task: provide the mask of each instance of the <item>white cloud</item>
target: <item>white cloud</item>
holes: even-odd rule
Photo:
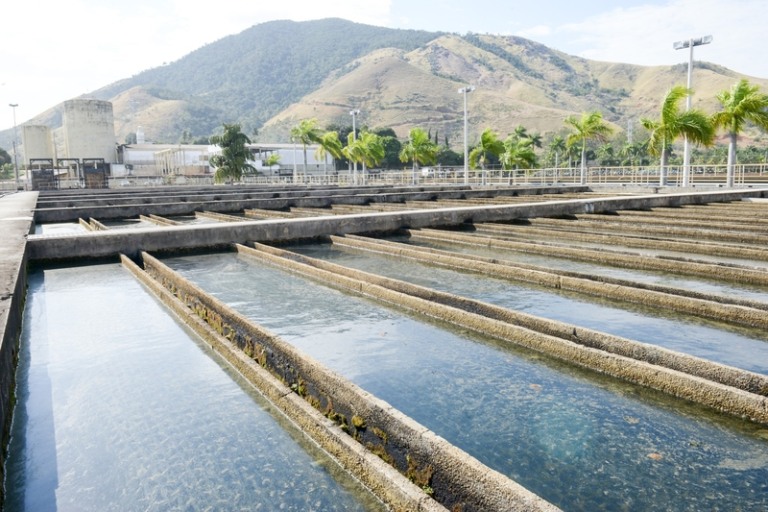
[[[240,0],[219,0],[213,2],[198,0],[135,0],[131,2],[112,0],[29,0],[4,6],[4,19],[9,20],[0,32],[0,58],[5,68],[0,83],[0,101],[18,103],[17,116],[19,124],[62,101],[95,90],[112,82],[180,58],[203,45],[242,31],[253,25],[276,19],[292,19],[298,21],[331,17],[340,17],[362,23],[382,25],[389,19],[390,0],[323,0],[284,0],[276,2],[244,2]],[[0,128],[12,125],[10,109],[0,108]]]
[[[8,2],[3,7],[3,28],[0,32],[0,60],[4,65],[0,81],[0,128],[12,126],[10,103],[18,103],[17,116],[20,123],[60,102],[181,57],[204,45],[267,21],[278,19],[304,20],[337,17],[371,25],[466,32],[515,33],[572,54],[592,59],[648,65],[672,64],[687,61],[686,52],[672,50],[673,41],[710,34],[714,37],[713,44],[695,49],[695,58],[723,65],[739,72],[768,79],[768,59],[762,59],[762,49],[768,47],[768,30],[764,29],[766,0],[616,0],[582,4],[548,1],[512,9],[506,0],[483,0],[471,5],[455,0],[416,2],[408,0],[283,0],[275,2],[232,0],[131,0],[29,0]],[[500,12],[510,16],[478,16],[476,12]],[[604,13],[578,19],[582,12],[597,12],[604,8]],[[562,25],[563,19],[584,20]]]
[[[694,58],[723,65],[736,71],[761,77],[768,77],[768,67],[763,59],[755,59],[756,49],[768,45],[768,33],[764,28],[766,6],[764,0],[673,0],[662,6],[645,5],[631,8],[618,8],[577,23],[561,26],[563,34],[570,37],[565,47],[579,48],[578,55],[591,59],[649,65],[673,64],[687,61],[687,53],[673,50],[672,42],[705,35],[713,35],[712,45],[694,50]]]

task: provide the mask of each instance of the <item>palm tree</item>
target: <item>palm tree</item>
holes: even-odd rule
[[[566,149],[565,144],[565,139],[559,135],[555,135],[549,142],[547,149],[549,149],[549,153],[555,155],[555,182],[557,182],[557,176],[558,168],[560,164],[560,153],[564,153]]]
[[[522,125],[517,125],[514,130],[513,135],[519,139],[528,138],[528,134],[527,129],[526,127]]]
[[[566,150],[566,143],[564,138],[559,135],[555,135],[551,140],[548,146],[549,152],[554,154],[554,163],[555,171],[554,182],[556,183],[558,180],[559,155]]]
[[[319,129],[317,126],[317,119],[313,118],[303,120],[297,125],[292,128],[290,132],[291,139],[294,143],[299,141],[303,147],[304,169],[304,173],[306,177],[308,167],[307,160],[307,145],[319,142],[321,134]],[[295,184],[297,179],[294,166],[294,175],[293,179]]]
[[[611,166],[615,164],[615,153],[612,143],[606,142],[597,148],[597,155],[601,165],[606,166]]]
[[[743,130],[745,123],[749,122],[764,130],[768,130],[768,95],[760,92],[758,86],[753,86],[746,79],[742,79],[729,90],[722,91],[716,96],[724,109],[713,115],[712,122],[715,128],[724,128],[727,132],[729,139],[727,170],[727,186],[731,188],[734,184],[734,169],[736,162],[736,152],[737,138]]]
[[[670,149],[673,142],[681,136],[686,136],[690,142],[710,146],[714,138],[714,129],[709,119],[702,111],[694,109],[681,111],[679,107],[680,101],[686,98],[692,91],[685,87],[679,85],[672,88],[667,94],[662,104],[661,117],[658,121],[642,117],[641,123],[650,133],[648,144],[649,151],[653,154],[661,157],[659,186],[666,186],[666,168]]]
[[[319,146],[317,152],[317,156],[325,161],[326,155],[330,155],[334,163],[334,171],[336,168],[336,161],[343,157],[343,147],[338,132],[332,130],[324,133],[318,139]]]
[[[542,148],[542,135],[536,132],[533,132],[528,134],[526,138],[531,141],[533,148]]]
[[[469,166],[473,169],[477,169],[478,164],[482,170],[482,182],[484,185],[486,180],[485,165],[487,160],[491,155],[498,158],[505,150],[503,141],[499,139],[497,133],[487,127],[482,133],[478,145],[473,148],[469,155]]]
[[[514,132],[503,142],[505,150],[500,156],[500,160],[504,169],[529,169],[535,167],[537,160],[534,150],[534,142],[529,138],[519,138]]]
[[[239,181],[245,171],[256,172],[255,168],[247,162],[251,158],[251,153],[245,145],[250,143],[250,139],[242,132],[239,124],[223,124],[224,130],[223,134],[210,137],[210,144],[221,147],[221,153],[215,155],[211,157],[210,162],[216,169],[214,176],[215,181],[219,183],[227,181]]]
[[[570,147],[581,145],[581,161],[580,182],[582,185],[586,184],[586,155],[587,141],[594,139],[603,143],[612,132],[612,128],[605,123],[600,112],[595,111],[590,113],[583,113],[580,119],[575,116],[570,116],[563,121],[572,128],[572,132],[567,137],[566,144]]]
[[[439,152],[439,146],[432,141],[428,133],[421,128],[415,127],[410,130],[409,135],[409,140],[402,146],[399,157],[402,162],[413,161],[413,177],[412,181],[415,185],[418,180],[417,170],[420,165],[430,165],[435,163]]]
[[[353,133],[348,134],[348,145],[342,150],[343,154],[351,161],[361,163],[363,176],[365,176],[367,167],[374,167],[384,159],[386,153],[382,138],[377,134],[370,132],[361,132],[356,140]],[[357,183],[357,175],[353,178]]]

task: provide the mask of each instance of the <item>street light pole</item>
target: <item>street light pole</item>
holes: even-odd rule
[[[464,183],[466,186],[469,182],[468,175],[468,132],[467,109],[467,94],[475,90],[475,86],[468,86],[458,89],[458,93],[464,95],[464,123],[463,127],[464,137],[463,141],[464,147]]]
[[[689,57],[687,77],[687,84],[688,94],[686,100],[686,111],[690,110],[691,106],[692,73],[693,61],[693,47],[711,43],[712,39],[712,35],[708,35],[697,38],[690,38],[689,40],[673,42],[673,48],[676,50],[689,48]],[[690,185],[690,144],[687,136],[684,136],[683,181],[682,186],[686,187]]]
[[[360,114],[360,109],[354,109],[349,112],[352,117],[352,126],[353,142],[356,142],[357,139],[356,134],[356,116]],[[357,173],[357,163],[355,160],[353,163],[354,168],[353,169],[353,184],[356,185],[358,180]]]
[[[13,114],[14,137],[13,144],[14,159],[15,181],[17,191],[19,187],[19,171],[17,157],[17,133],[16,114],[15,114],[18,104],[12,103],[8,105],[12,108]]]

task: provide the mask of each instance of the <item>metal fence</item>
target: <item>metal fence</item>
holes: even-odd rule
[[[579,167],[519,170],[487,169],[483,170],[469,170],[466,176],[462,168],[442,169],[436,168],[417,170],[375,170],[355,173],[349,171],[309,173],[298,172],[295,180],[293,175],[281,176],[246,176],[239,183],[246,184],[275,185],[340,186],[387,185],[409,186],[430,185],[510,186],[561,185],[577,185],[582,181]],[[660,173],[658,167],[588,167],[586,173],[586,185],[620,185],[659,186]],[[209,186],[214,184],[213,175],[186,176],[180,175],[158,176],[129,176],[108,179],[108,187],[114,189],[171,186]],[[726,165],[697,165],[691,167],[689,186],[725,186],[727,177]],[[768,164],[745,164],[735,166],[734,186],[768,185]],[[666,186],[681,186],[683,179],[682,166],[667,166]],[[84,188],[84,182],[76,178],[58,178],[55,185],[59,190]],[[17,187],[15,180],[2,180],[0,184],[0,191],[15,191]],[[31,181],[20,177],[18,188],[22,190],[31,190]]]

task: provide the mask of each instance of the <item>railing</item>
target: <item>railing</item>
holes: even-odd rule
[[[342,186],[382,185],[403,186],[449,185],[496,186],[577,185],[582,181],[579,167],[521,170],[505,170],[499,169],[469,170],[466,179],[462,168],[420,170],[415,173],[410,169],[393,171],[381,170],[353,173],[346,170],[336,172],[298,173],[295,182],[293,175],[275,176],[247,176],[239,183],[266,185]],[[659,168],[655,166],[640,167],[588,167],[586,174],[586,185],[614,185],[659,186]],[[108,179],[108,188],[131,188],[173,186],[209,186],[214,184],[213,175],[186,176],[165,175],[161,176],[127,176]],[[693,165],[691,169],[689,186],[726,186],[727,170],[725,165]],[[768,185],[768,164],[744,164],[735,166],[734,186]],[[666,186],[680,186],[682,182],[682,166],[671,165],[666,168]],[[73,189],[84,188],[84,183],[76,178],[58,178],[57,189]],[[9,192],[17,190],[15,180],[0,180],[0,191]],[[19,187],[25,190],[32,190],[29,180],[20,178]]]

